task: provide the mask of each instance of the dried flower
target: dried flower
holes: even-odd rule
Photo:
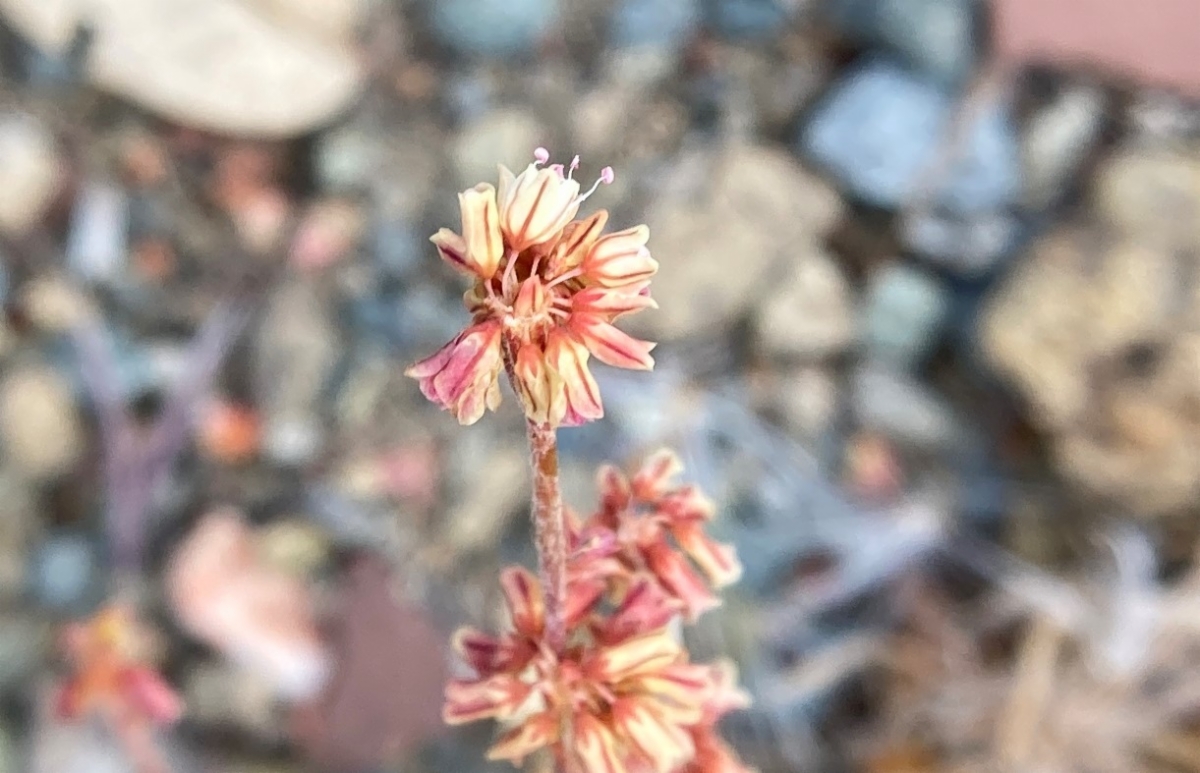
[[[580,205],[602,183],[612,182],[612,170],[606,167],[590,190],[583,193],[572,175],[580,163],[577,156],[567,170],[561,165],[545,166],[550,155],[539,147],[533,163],[517,176],[501,165],[499,193],[484,183],[460,194],[463,235],[444,228],[431,238],[443,260],[475,281],[463,298],[474,323],[438,352],[408,369],[407,374],[419,380],[423,395],[454,414],[461,424],[471,424],[500,403],[498,381],[500,366],[506,363],[527,417],[540,425],[579,425],[603,416],[601,396],[588,366],[591,357],[618,368],[651,369],[653,344],[630,337],[611,324],[621,316],[655,306],[647,288],[658,267],[646,247],[649,234],[645,225],[601,237],[608,214],[602,210],[585,219],[574,220]]]

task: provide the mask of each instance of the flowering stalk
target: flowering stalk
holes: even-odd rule
[[[532,754],[550,752],[558,770],[574,773],[744,773],[746,769],[715,733],[720,716],[747,703],[730,664],[694,665],[668,628],[678,616],[690,622],[720,602],[712,591],[739,579],[742,569],[733,550],[710,539],[703,528],[715,509],[697,489],[672,483],[682,466],[672,452],[656,453],[630,479],[610,467],[600,469],[600,507],[583,520],[563,507],[558,478],[557,427],[579,425],[604,415],[599,391],[588,364],[591,357],[618,368],[651,369],[653,344],[632,338],[612,325],[619,317],[655,306],[648,284],[658,267],[645,246],[649,235],[645,225],[605,235],[606,211],[575,221],[579,206],[597,186],[582,194],[572,175],[579,164],[546,166],[550,154],[538,148],[534,162],[518,176],[501,166],[499,191],[484,183],[460,194],[462,235],[443,228],[432,239],[443,259],[473,280],[464,298],[473,323],[437,352],[408,369],[424,395],[467,425],[500,406],[499,371],[503,367],[525,412],[533,482],[532,507],[539,575],[511,566],[500,577],[512,629],[496,637],[467,627],[455,633],[454,646],[473,676],[448,683],[443,718],[452,725],[493,717],[506,727],[487,756],[519,763]],[[596,185],[612,181],[612,170],[604,169]]]
[[[526,424],[533,477],[532,513],[539,566],[539,578],[546,592],[546,642],[554,652],[561,652],[566,642],[566,631],[563,611],[567,588],[567,543],[559,483],[556,432],[552,426],[527,420]]]

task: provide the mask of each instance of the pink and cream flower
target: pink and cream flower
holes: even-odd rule
[[[583,193],[573,175],[579,164],[577,156],[568,168],[547,164],[550,155],[539,147],[534,162],[518,175],[501,166],[499,191],[484,183],[460,194],[462,234],[443,228],[431,238],[444,261],[474,281],[463,299],[473,318],[471,326],[433,355],[405,371],[418,381],[424,396],[453,413],[461,424],[471,424],[500,403],[498,380],[501,365],[506,368],[529,420],[546,426],[579,425],[604,415],[599,389],[590,371],[591,357],[614,367],[648,370],[653,367],[652,343],[633,338],[613,325],[618,318],[656,305],[649,295],[649,281],[658,268],[646,247],[649,234],[645,225],[604,235],[607,213],[602,210],[585,219],[576,220],[580,205],[602,184],[613,181],[612,168],[605,168],[594,185]]]

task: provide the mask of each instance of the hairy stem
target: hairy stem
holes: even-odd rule
[[[559,477],[556,429],[551,425],[526,419],[526,432],[529,446],[532,483],[531,517],[533,521],[538,562],[539,578],[544,591],[545,608],[546,642],[555,653],[562,653],[566,643],[566,629],[565,620],[567,545]],[[513,369],[514,349],[511,341],[505,340],[503,350],[506,371],[515,390],[516,386]]]
[[[527,420],[527,435],[530,449],[533,480],[532,511],[540,577],[545,592],[547,644],[556,652],[563,651],[566,637],[564,611],[566,591],[566,572],[567,546],[558,473],[558,458],[555,428]]]

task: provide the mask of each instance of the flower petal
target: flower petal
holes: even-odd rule
[[[500,264],[504,249],[499,222],[499,215],[495,189],[490,184],[481,183],[472,188],[459,194],[463,232],[462,239],[466,247],[466,259],[476,273],[484,279],[491,279]]]
[[[602,640],[607,644],[614,644],[638,635],[660,630],[679,614],[682,605],[675,599],[667,595],[658,583],[646,577],[638,577],[628,589],[616,610],[605,620],[600,631]]]
[[[567,411],[567,398],[562,379],[556,369],[547,365],[546,356],[536,344],[526,344],[519,348],[513,365],[514,387],[522,402],[526,416],[531,420],[540,424],[560,425]]]
[[[516,727],[504,734],[487,751],[487,760],[509,760],[519,766],[526,756],[556,741],[559,735],[559,729],[556,719],[551,712],[545,712],[531,716],[524,720]]]
[[[468,249],[466,241],[456,233],[446,228],[442,228],[429,239],[437,249],[439,256],[452,267],[461,272],[473,275],[477,273],[468,256]]]
[[[732,546],[720,543],[709,537],[700,523],[693,522],[674,525],[672,533],[679,545],[703,571],[715,588],[721,588],[737,582],[741,577],[743,568],[735,550]]]
[[[599,210],[584,220],[571,222],[563,231],[560,239],[554,247],[549,259],[548,266],[553,275],[558,275],[581,264],[590,249],[600,235],[608,219],[607,210]]]
[[[650,296],[602,287],[589,287],[571,297],[572,310],[576,313],[594,314],[605,318],[610,322],[624,315],[637,312],[649,308],[658,308],[658,304]]]
[[[651,256],[645,246],[649,237],[648,226],[641,225],[636,227],[606,235],[600,238],[589,252],[583,263],[584,274],[591,280],[605,287],[621,287],[646,281],[658,271],[658,264]]]
[[[683,603],[687,622],[694,622],[701,614],[720,605],[720,601],[710,590],[706,583],[699,577],[682,556],[666,544],[659,542],[647,547],[642,551],[648,566],[666,589]]]
[[[595,678],[611,682],[615,682],[637,674],[655,671],[678,660],[684,654],[679,645],[664,632],[658,631],[630,639],[619,644],[603,647],[591,655],[586,667],[587,672]]]
[[[587,365],[589,354],[586,348],[567,334],[555,331],[548,336],[546,356],[551,368],[559,375],[565,402],[562,422],[569,426],[576,426],[602,417],[604,413],[599,389]]]
[[[580,713],[574,717],[574,750],[581,764],[580,769],[589,773],[627,773],[627,768],[618,752],[616,738],[612,731],[597,718],[590,714]]]
[[[633,477],[632,486],[635,497],[646,502],[655,502],[670,490],[673,479],[683,471],[683,465],[678,456],[672,450],[664,448],[659,450],[646,459]]]
[[[648,353],[655,347],[654,343],[639,340],[632,337],[593,314],[573,314],[568,323],[569,327],[579,338],[591,353],[603,362],[612,366],[637,370],[652,370],[654,362]]]
[[[538,581],[531,572],[521,567],[508,567],[501,572],[500,581],[513,627],[517,632],[532,639],[536,639],[541,635],[544,623],[544,603],[542,590]]]
[[[653,704],[634,697],[621,697],[613,704],[612,711],[614,728],[619,736],[627,737],[652,764],[656,773],[670,773],[680,765],[690,760],[694,754],[694,747],[690,735],[677,725],[667,721],[653,709]]]
[[[497,674],[486,679],[475,681],[452,680],[446,685],[443,712],[443,721],[451,725],[463,724],[487,718],[504,719],[514,714],[528,697],[533,688],[509,674]]]

